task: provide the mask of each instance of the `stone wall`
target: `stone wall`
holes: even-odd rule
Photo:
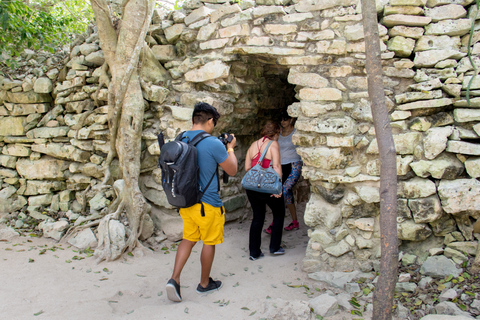
[[[380,167],[365,74],[365,49],[360,2],[355,0],[310,1],[306,0],[246,0],[231,4],[221,0],[186,1],[182,10],[164,14],[156,11],[147,39],[150,49],[145,51],[142,73],[146,112],[143,139],[144,145],[141,186],[146,198],[168,216],[175,216],[161,190],[156,160],[159,150],[155,135],[162,130],[168,140],[189,127],[193,105],[198,101],[210,102],[223,115],[216,132],[233,132],[240,138],[237,154],[242,166],[246,148],[257,136],[263,121],[276,116],[287,105],[290,115],[298,118],[294,140],[305,163],[303,175],[309,182],[311,195],[305,210],[305,223],[310,227],[304,267],[309,272],[328,269],[372,268],[372,261],[379,259],[379,185]],[[476,246],[472,225],[480,209],[479,191],[480,159],[479,133],[480,78],[475,77],[470,86],[470,104],[464,95],[474,71],[467,54],[470,28],[477,15],[471,0],[391,0],[377,4],[385,90],[397,154],[398,194],[398,232],[404,251],[415,251],[423,257],[429,248],[449,246],[445,254],[459,262],[463,261],[462,245]],[[52,85],[48,73],[19,80],[3,79],[0,94],[0,173],[2,181],[0,212],[21,210],[37,219],[46,217],[40,212],[67,212],[76,219],[87,208],[89,213],[96,213],[109,204],[114,194],[89,194],[87,187],[98,183],[104,174],[99,170],[108,150],[107,89],[101,87],[103,58],[95,30],[71,49],[70,58]],[[230,218],[244,214],[247,201],[240,184],[241,174],[237,174],[221,191]],[[480,37],[476,23],[471,46],[474,63],[480,65],[478,41]]]

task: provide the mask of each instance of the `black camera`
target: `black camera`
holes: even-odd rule
[[[227,133],[223,133],[219,135],[218,138],[225,146],[233,140],[233,136]]]
[[[219,135],[218,138],[225,146],[233,140],[233,136],[227,133],[223,133]],[[223,172],[223,181],[224,183],[228,183],[228,181],[229,175],[225,172]]]

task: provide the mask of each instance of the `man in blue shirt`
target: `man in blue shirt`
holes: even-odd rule
[[[222,282],[211,278],[210,273],[215,253],[215,245],[223,242],[224,225],[225,221],[223,204],[218,193],[219,192],[218,177],[213,179],[201,198],[201,202],[188,208],[181,208],[179,211],[184,223],[183,238],[177,250],[174,268],[171,279],[167,283],[166,287],[167,295],[170,300],[178,302],[182,301],[180,290],[180,276],[193,248],[198,241],[203,240],[203,245],[201,256],[201,275],[200,282],[197,287],[197,293],[207,293],[221,288]],[[196,145],[198,157],[197,161],[200,169],[200,186],[203,190],[217,170],[218,163],[228,175],[233,176],[237,173],[238,164],[234,151],[236,139],[232,133],[233,138],[231,142],[227,143],[227,151],[221,141],[214,137],[207,137]],[[184,133],[182,140],[192,139],[198,134],[203,131],[211,134],[220,116],[216,109],[207,103],[197,103],[194,108],[192,119],[192,129]],[[204,216],[201,215],[204,210]]]

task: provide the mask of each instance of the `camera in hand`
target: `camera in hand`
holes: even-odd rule
[[[218,138],[225,146],[233,140],[233,136],[227,133],[223,133],[219,135]],[[223,181],[224,183],[228,183],[228,181],[229,175],[225,172],[223,172]]]
[[[218,136],[218,138],[225,146],[233,140],[233,136],[227,133],[222,133],[222,134]]]

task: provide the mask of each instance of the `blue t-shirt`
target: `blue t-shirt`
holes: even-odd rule
[[[196,145],[198,158],[197,160],[200,170],[200,179],[199,183],[202,189],[204,189],[217,169],[217,165],[223,162],[228,158],[228,154],[224,145],[218,138],[212,136],[204,139]],[[223,205],[218,192],[218,178],[214,176],[207,190],[205,191],[201,201],[209,204],[215,207],[219,207]],[[185,142],[192,139],[203,130],[195,130],[193,131],[186,131],[183,135],[182,140]]]

